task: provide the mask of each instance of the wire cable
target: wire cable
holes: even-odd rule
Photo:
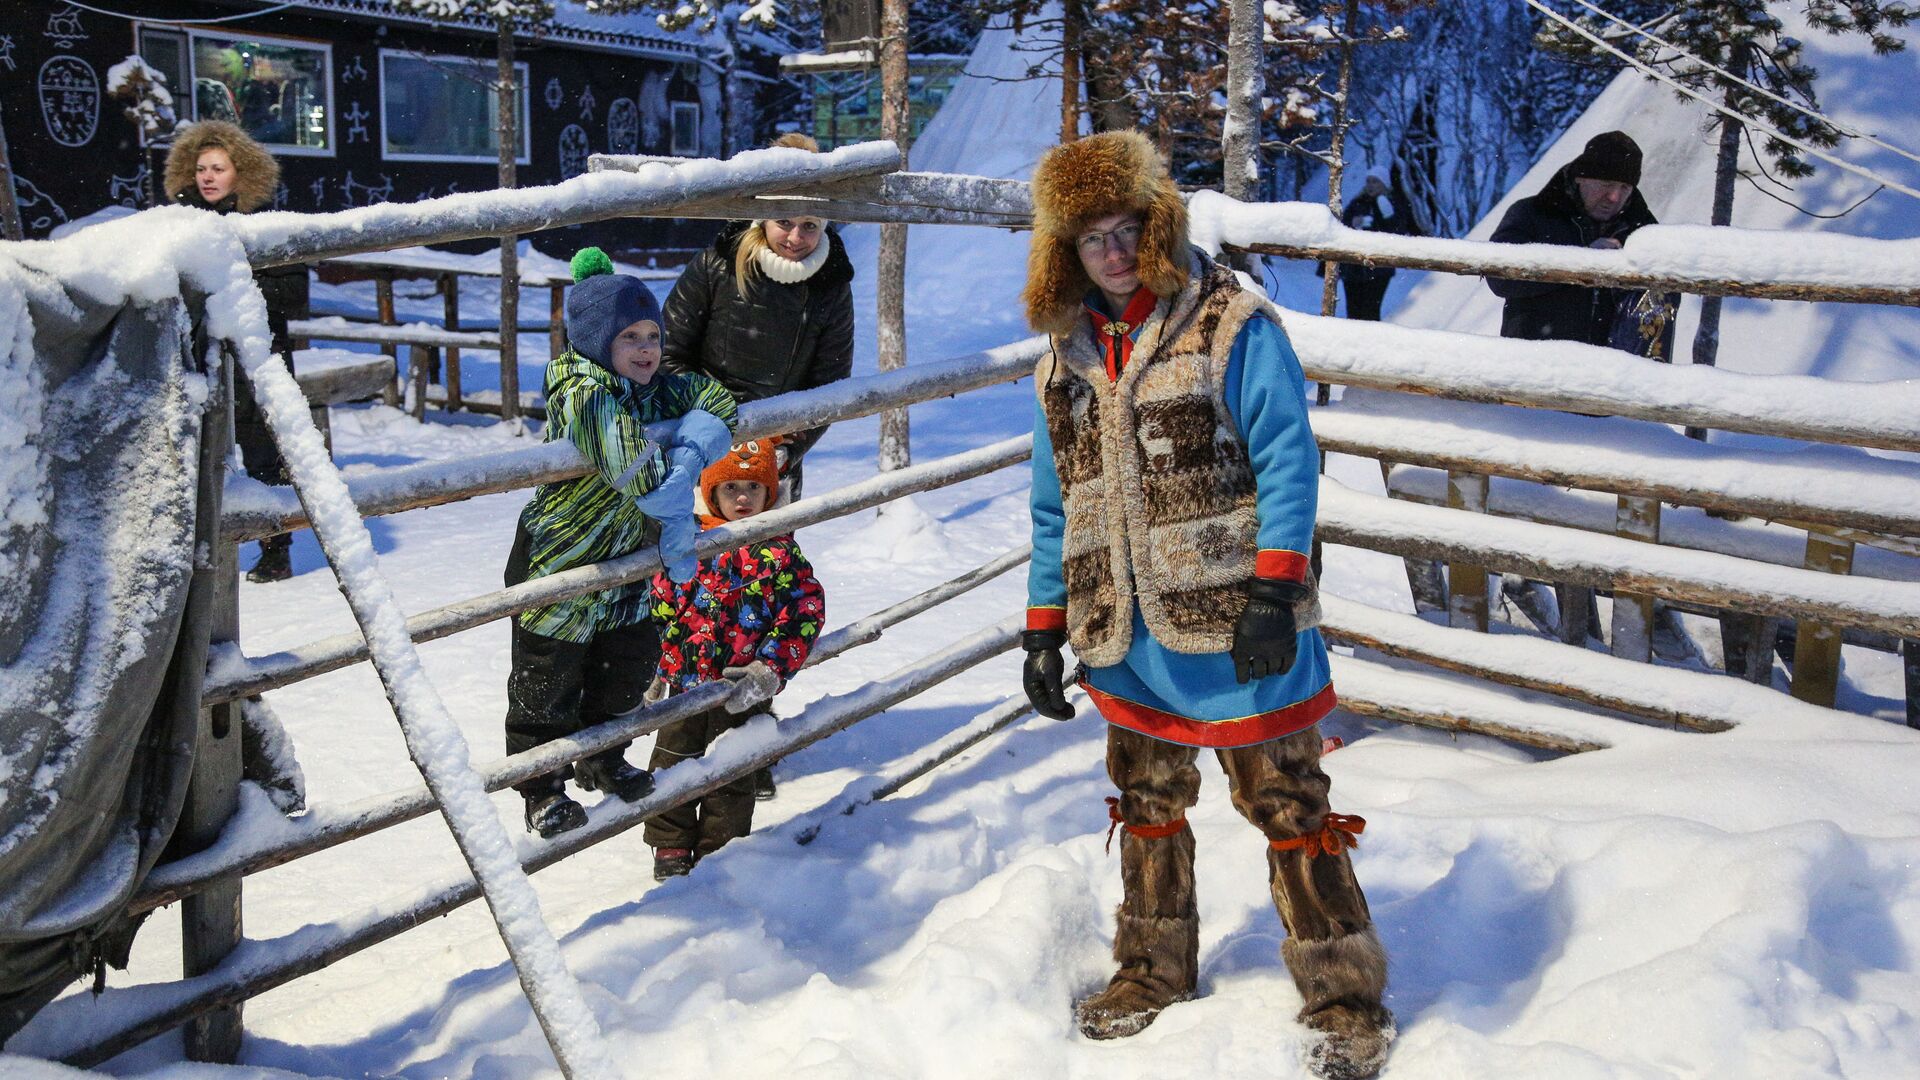
[[[1655,80],[1666,84],[1688,97],[1695,99],[1716,112],[1758,129],[1783,143],[1846,171],[1916,199],[1920,199],[1920,191],[1867,169],[1848,162],[1785,134],[1757,120],[1734,111],[1660,72],[1618,48],[1537,0],[1524,0],[1527,4]]]
[[[253,11],[227,16],[207,18],[167,19],[143,15],[133,15],[94,6],[79,0],[60,0],[72,6],[94,13],[131,21],[181,26],[188,25],[207,25],[231,22],[277,12],[297,5],[298,0],[291,0]]]
[[[1762,87],[1680,47],[1650,31],[1617,16],[1586,0],[1571,1],[1663,48],[1668,49],[1733,83],[1743,86],[1767,98],[1830,126],[1844,135],[1871,143],[1920,164],[1920,156],[1886,142],[1878,137],[1838,121],[1815,110]]]

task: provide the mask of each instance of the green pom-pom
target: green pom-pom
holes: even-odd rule
[[[580,250],[572,258],[570,264],[572,279],[576,284],[596,275],[615,273],[615,267],[609,256],[600,247],[588,247]]]

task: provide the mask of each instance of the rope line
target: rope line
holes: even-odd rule
[[[1524,0],[1528,5],[1583,37],[1654,80],[1664,83],[1686,96],[1695,99],[1716,112],[1764,132],[1783,143],[1846,171],[1916,199],[1920,199],[1920,191],[1828,153],[1785,134],[1754,118],[1738,113],[1647,65],[1537,0]]]
[[[1729,81],[1745,87],[1767,98],[1828,125],[1846,136],[1863,140],[1920,164],[1920,156],[1893,145],[1876,136],[1844,123],[1758,85],[1682,48],[1650,31],[1617,16],[1586,0],[1572,0],[1577,4],[1630,31],[1697,64]]]

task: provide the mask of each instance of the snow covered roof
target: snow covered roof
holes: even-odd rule
[[[555,0],[554,27],[539,35],[542,40],[611,52],[678,59],[700,58],[715,51],[704,35],[693,31],[670,32],[660,28],[653,13],[610,15],[588,13],[584,0]],[[492,34],[492,21],[475,16],[439,20],[418,13],[401,10],[389,0],[293,0],[301,7],[402,22],[449,24]]]

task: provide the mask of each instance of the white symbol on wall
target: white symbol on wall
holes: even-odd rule
[[[49,132],[56,142],[69,147],[83,147],[92,139],[97,126],[101,92],[94,69],[85,61],[73,56],[57,56],[47,61],[39,71],[39,94],[42,113]]]
[[[364,205],[368,206],[389,201],[393,193],[393,181],[389,175],[381,173],[382,185],[374,186],[357,182],[350,170],[342,181],[341,188],[345,207],[351,207]]]
[[[363,65],[361,57],[356,54],[350,62],[342,68],[340,79],[343,83],[368,79],[369,74]]]
[[[0,64],[4,64],[9,72],[16,70],[16,65],[13,56],[15,45],[13,38],[9,35],[0,35]]]
[[[346,138],[346,143],[364,142],[368,141],[368,131],[364,122],[372,115],[364,109],[359,101],[351,101],[349,108],[341,115],[351,123]]]
[[[88,36],[82,25],[80,8],[70,5],[49,15],[43,35],[52,40],[58,48],[67,49],[79,42],[87,40]]]
[[[285,182],[277,184],[272,204],[274,210],[286,210],[289,198],[289,191]]]
[[[639,112],[637,104],[630,98],[617,98],[610,104],[607,115],[607,137],[609,154],[635,154],[639,152]]]
[[[545,85],[543,94],[544,100],[549,109],[558,109],[563,102],[564,92],[560,79],[556,76],[550,78]]]
[[[589,84],[582,92],[579,98],[580,112],[580,119],[584,122],[593,122],[597,101]]]
[[[13,177],[16,195],[16,201],[24,228],[40,232],[71,220],[64,209],[25,177],[16,172]]]
[[[109,198],[119,205],[138,209],[142,204],[148,173],[147,165],[143,161],[135,169],[131,176],[111,175],[109,185]]]
[[[563,180],[582,174],[586,169],[589,152],[589,141],[586,131],[578,124],[568,124],[559,137],[559,171]]]

